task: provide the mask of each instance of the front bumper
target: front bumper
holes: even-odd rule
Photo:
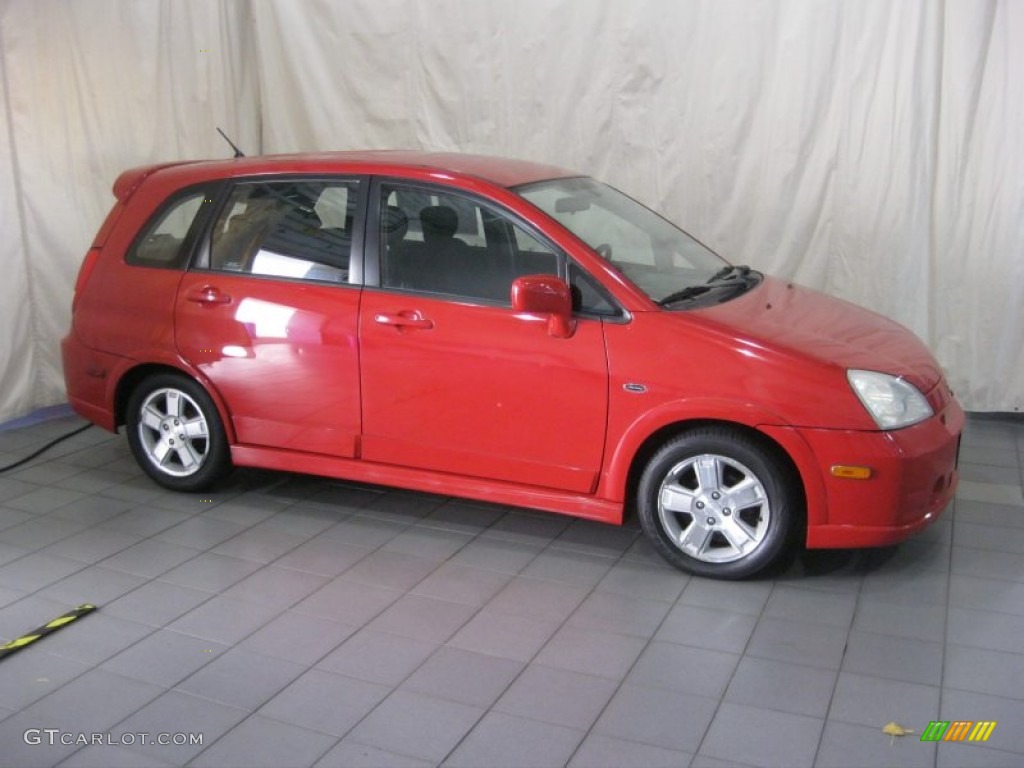
[[[929,397],[936,415],[922,423],[901,430],[868,432],[841,430],[805,429],[798,430],[813,452],[824,488],[825,514],[809,518],[806,541],[808,548],[849,548],[893,545],[902,541],[934,522],[954,497],[959,478],[957,463],[960,436],[964,425],[964,412],[941,382]],[[872,471],[870,479],[863,480],[834,477],[830,470],[835,465],[869,467]]]

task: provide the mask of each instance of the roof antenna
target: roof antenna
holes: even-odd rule
[[[217,132],[221,135],[234,151],[234,157],[237,158],[245,157],[244,153],[238,148],[224,132],[218,127],[216,127]]]

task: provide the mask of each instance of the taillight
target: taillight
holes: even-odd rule
[[[100,248],[91,248],[87,253],[80,268],[75,285],[72,306],[72,311],[74,311],[79,299],[98,260],[100,252]]]

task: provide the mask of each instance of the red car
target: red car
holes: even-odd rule
[[[75,289],[72,328],[62,345],[68,396],[77,413],[110,431],[124,424],[135,458],[156,483],[185,492],[208,488],[236,465],[302,472],[479,499],[618,523],[634,508],[656,550],[675,566],[698,575],[737,578],[757,573],[800,541],[812,549],[895,544],[934,521],[953,496],[962,412],[929,351],[906,329],[864,309],[724,261],[677,227],[623,194],[593,179],[554,167],[479,156],[401,152],[362,152],[295,155],[157,165],[126,171],[113,185],[116,202],[85,257]]]

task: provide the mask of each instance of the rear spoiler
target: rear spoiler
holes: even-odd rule
[[[115,181],[112,188],[113,194],[118,201],[123,203],[127,201],[138,187],[147,177],[160,170],[170,167],[187,164],[195,161],[177,161],[136,167],[122,172]]]

